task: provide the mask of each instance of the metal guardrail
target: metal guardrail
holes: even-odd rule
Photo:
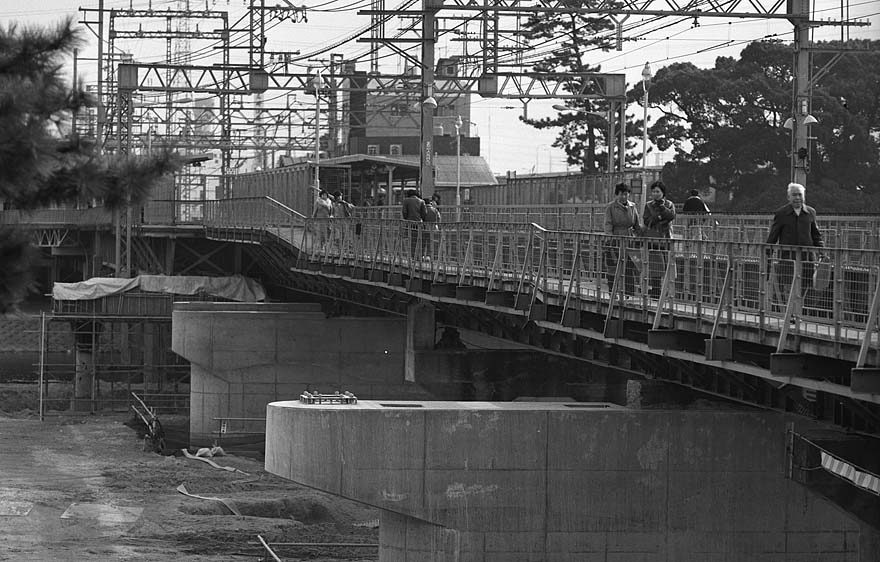
[[[157,226],[190,225],[216,227],[274,229],[278,232],[293,227],[303,227],[308,214],[289,207],[270,197],[258,196],[206,201],[152,200],[132,214],[133,224]],[[463,206],[444,205],[440,208],[444,222],[538,224],[547,229],[601,233],[604,228],[605,204],[562,204],[558,205],[525,205]],[[679,213],[672,226],[674,238],[712,241],[761,243],[766,239],[772,219],[771,215],[736,214],[690,215]],[[82,226],[108,227],[113,224],[113,213],[99,207],[88,209],[44,209],[32,211],[9,210],[0,212],[0,224],[23,227]],[[820,215],[819,224],[827,246],[860,249],[880,249],[880,216]],[[399,205],[376,207],[355,207],[353,216],[363,219],[401,220]]]
[[[336,267],[355,267],[437,283],[471,284],[490,290],[512,290],[528,297],[529,307],[538,300],[557,299],[565,311],[600,309],[611,315],[611,301],[643,311],[647,322],[650,309],[656,325],[666,313],[713,324],[713,336],[728,324],[739,324],[779,333],[780,350],[789,335],[817,336],[805,332],[801,319],[822,327],[821,336],[835,342],[861,346],[858,368],[867,361],[868,350],[878,348],[873,328],[880,313],[880,253],[877,249],[880,217],[852,216],[819,217],[828,247],[821,251],[829,256],[830,284],[821,290],[811,285],[813,250],[763,244],[771,217],[750,215],[678,215],[674,240],[610,237],[596,232],[604,215],[604,205],[462,207],[462,218],[481,218],[451,223],[449,209],[444,210],[447,221],[439,224],[405,222],[397,218],[378,218],[399,209],[388,207],[359,208],[353,218],[311,219],[269,197],[249,197],[199,202],[151,201],[142,214],[144,224],[190,224],[218,231],[269,231],[301,250],[300,255],[321,264]],[[48,210],[39,214],[40,220],[70,221],[83,225],[88,217],[100,222],[108,215],[91,210]],[[23,220],[19,211],[2,211],[0,221]]]
[[[539,300],[559,302],[564,316],[567,311],[611,311],[616,305],[642,311],[645,320],[657,328],[671,316],[688,317],[713,327],[713,336],[733,324],[779,334],[779,350],[783,351],[788,335],[810,336],[863,348],[859,366],[864,365],[868,348],[878,348],[877,334],[867,329],[876,319],[880,305],[880,250],[795,247],[752,242],[681,239],[620,238],[594,233],[547,229],[535,224],[484,222],[449,223],[436,225],[391,219],[310,219],[296,244],[302,250],[299,267],[307,267],[306,259],[322,266],[368,270],[429,282],[477,286],[489,291],[510,291],[522,298],[526,309]],[[818,251],[828,257],[829,283],[821,289],[812,282]]]
[[[18,227],[33,226],[41,227],[86,226],[108,226],[113,224],[113,213],[102,207],[83,209],[39,209],[30,211],[18,210],[6,210],[0,211],[0,226],[14,226]]]
[[[496,222],[528,224],[533,223],[552,230],[570,230],[601,233],[604,229],[605,204],[564,204],[560,205],[535,205],[463,206],[445,205],[440,209],[444,223],[455,222],[457,217],[462,222]],[[679,213],[673,224],[673,237],[710,240],[759,243],[766,241],[773,215],[731,214],[696,215]],[[880,249],[880,216],[820,215],[819,224],[827,246],[869,249]],[[355,216],[367,219],[401,219],[400,206],[355,207]]]

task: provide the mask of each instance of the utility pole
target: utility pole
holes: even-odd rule
[[[424,5],[422,34],[421,83],[422,96],[421,102],[420,137],[420,177],[421,197],[430,198],[434,192],[434,173],[435,165],[434,158],[433,129],[434,111],[437,107],[437,102],[434,96],[434,64],[436,33],[436,14],[443,5],[443,0],[423,0]],[[390,204],[391,193],[390,186],[388,195]]]
[[[810,27],[808,23],[810,11],[810,0],[790,0],[791,14],[790,20],[794,27],[794,77],[791,128],[791,181],[806,186],[807,176],[809,169],[809,123],[805,122],[810,110],[810,64],[809,41]]]

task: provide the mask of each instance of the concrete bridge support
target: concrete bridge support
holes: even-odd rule
[[[786,477],[785,418],[782,414],[697,411],[633,411],[604,404],[362,401],[355,405],[308,405],[297,402],[272,402],[267,411],[266,469],[284,478],[380,508],[380,562],[620,561],[735,562],[819,561],[866,562],[876,558],[856,521]]]
[[[262,432],[266,403],[280,399],[297,399],[304,390],[323,393],[350,391],[359,397],[424,398],[430,396],[419,387],[403,380],[406,321],[401,318],[327,318],[319,304],[190,303],[177,303],[173,312],[172,329],[172,350],[191,362],[191,384],[190,441],[192,445],[205,445],[217,438],[220,425],[216,418],[252,418],[253,432]]]

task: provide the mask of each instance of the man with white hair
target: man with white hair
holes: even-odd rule
[[[768,244],[778,243],[785,245],[815,246],[820,247],[824,246],[822,235],[818,228],[815,209],[805,204],[805,186],[795,183],[789,183],[787,188],[788,204],[776,210],[767,240]]]
[[[767,240],[767,244],[779,244],[789,246],[802,246],[823,247],[824,243],[822,235],[818,228],[815,209],[805,204],[805,187],[797,183],[789,183],[787,188],[788,204],[776,210]],[[811,287],[814,268],[812,253],[790,248],[780,250],[777,272],[778,285],[783,298],[790,289],[794,271],[794,262],[800,257],[803,263],[801,281],[802,293]]]

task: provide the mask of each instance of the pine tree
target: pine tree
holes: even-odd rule
[[[18,27],[15,23],[0,29],[0,200],[6,208],[30,210],[53,204],[74,204],[94,200],[103,201],[105,208],[116,209],[145,201],[153,188],[170,178],[170,174],[181,167],[181,159],[169,153],[146,157],[101,154],[95,140],[77,135],[71,126],[74,113],[96,103],[78,84],[69,85],[64,75],[64,61],[84,40],[70,18],[51,29]],[[0,313],[8,312],[25,297],[32,284],[31,265],[37,253],[22,233],[3,228],[0,232]]]
[[[544,73],[594,73],[602,71],[600,66],[589,64],[588,59],[594,55],[614,48],[617,39],[612,32],[616,24],[606,15],[585,14],[574,11],[564,13],[552,8],[545,12],[536,12],[524,23],[525,34],[533,51],[538,53],[538,59],[533,66],[534,71]],[[562,148],[567,154],[569,164],[576,165],[586,172],[595,172],[605,168],[607,154],[605,144],[604,131],[607,127],[607,120],[594,112],[604,109],[604,102],[582,98],[568,100],[565,105],[572,110],[551,118],[535,119],[522,118],[524,122],[539,129],[562,128],[552,146]],[[552,5],[576,10],[584,4],[581,0],[560,0]],[[589,87],[585,88],[576,79],[569,83],[575,85],[579,91],[590,91]],[[618,6],[615,2],[607,3],[608,8]],[[575,90],[567,85],[569,91]]]

